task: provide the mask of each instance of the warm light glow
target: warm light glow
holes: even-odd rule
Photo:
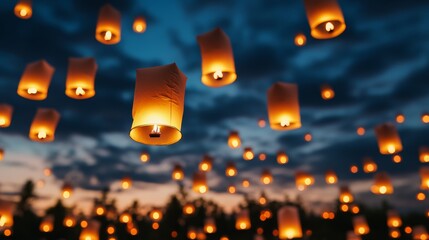
[[[138,24],[135,26],[135,30],[138,32],[142,32],[144,28],[142,24]]]
[[[349,208],[348,205],[344,204],[342,204],[341,207],[341,211],[346,212],[350,209]]]
[[[38,139],[42,140],[47,138],[47,133],[44,131],[39,131],[37,135]]]
[[[328,180],[327,180],[329,184],[332,184],[336,182],[336,178],[332,176],[328,177]]]
[[[3,233],[4,235],[4,236],[8,237],[12,235],[12,231],[9,229],[5,229]]]
[[[254,158],[254,154],[251,148],[246,148],[244,149],[243,158],[244,160],[248,160],[248,161],[253,159]]]
[[[106,41],[110,41],[112,38],[112,32],[110,31],[106,31],[104,36],[104,40]]]
[[[85,91],[82,87],[77,87],[75,91],[75,94],[78,96],[84,96],[86,92]]]
[[[43,174],[48,177],[49,176],[53,175],[52,174],[52,170],[48,168],[46,168],[43,170]]]
[[[259,119],[258,124],[258,125],[260,128],[264,128],[266,125],[266,121],[263,119]]]
[[[227,176],[231,176],[229,177],[234,176],[236,175],[236,173],[235,169],[231,169],[231,168],[227,170]]]
[[[216,80],[221,80],[223,77],[223,72],[220,70],[216,70],[213,74],[213,78]]]
[[[328,21],[325,25],[325,28],[326,32],[333,32],[335,27],[334,27],[333,23],[329,22]]]
[[[307,40],[305,35],[301,33],[300,33],[296,35],[294,39],[294,42],[296,46],[304,46],[306,44],[306,40]]]
[[[354,174],[356,174],[358,171],[358,167],[354,165],[353,164],[350,168],[350,172]]]
[[[31,95],[37,94],[38,91],[37,88],[32,87],[27,89],[27,93]]]
[[[408,234],[411,234],[412,232],[412,228],[409,226],[408,226],[404,228],[404,232]]]
[[[286,164],[288,161],[289,160],[287,155],[285,154],[287,153],[282,152],[278,152],[277,155],[277,163],[283,165],[281,164]]]
[[[363,136],[365,133],[365,128],[361,127],[358,127],[356,131],[359,136]]]
[[[405,122],[405,116],[402,114],[398,114],[395,119],[397,123],[401,124]]]
[[[263,177],[262,182],[265,184],[270,184],[271,182],[271,178],[269,177]]]
[[[351,213],[358,214],[360,212],[360,208],[357,206],[353,206],[351,210],[353,212]]]
[[[183,211],[186,215],[190,215],[194,213],[195,209],[193,205],[192,204],[188,204],[184,206]]]
[[[400,163],[402,161],[402,157],[399,155],[394,155],[393,158],[393,162],[398,163]]]
[[[394,145],[391,144],[387,146],[387,149],[388,153],[392,154],[396,152],[396,149]]]
[[[240,229],[242,229],[242,230],[247,228],[247,224],[243,222],[242,221],[239,225]]]
[[[4,118],[0,118],[0,126],[4,126],[6,124],[6,120]]]
[[[237,191],[236,190],[235,186],[229,186],[228,188],[228,192],[232,194],[233,194]]]
[[[290,125],[290,121],[285,119],[283,119],[283,121],[282,119],[280,123],[281,127],[289,127]]]
[[[62,194],[62,196],[65,200],[66,199],[70,198],[71,194],[71,192],[67,190],[64,190]]]
[[[105,213],[105,209],[102,207],[97,207],[96,210],[96,214],[100,216],[104,214]]]
[[[429,123],[429,114],[428,113],[424,113],[426,114],[423,114],[421,118],[422,122],[426,124]]]
[[[304,139],[307,143],[308,142],[312,141],[312,135],[310,133],[306,133],[308,134],[305,134]]]
[[[82,220],[80,223],[80,225],[82,228],[86,228],[88,226],[88,222],[86,220]]]
[[[123,213],[120,217],[120,222],[125,223],[129,223],[131,219],[131,215],[127,213]]]
[[[138,234],[138,230],[136,228],[132,228],[131,230],[130,228],[130,233],[133,237],[134,236]]]
[[[259,156],[259,160],[261,161],[265,161],[266,159],[266,154],[264,153],[260,153]]]
[[[342,198],[343,202],[348,203],[350,202],[350,197],[349,196],[345,196]]]
[[[199,193],[203,193],[207,192],[207,187],[205,186],[199,186],[198,191],[199,189]]]
[[[416,195],[417,200],[422,201],[426,199],[426,195],[423,193],[421,192]]]
[[[160,127],[160,125],[159,127],[156,123],[153,127],[153,129],[151,131],[151,137],[157,137],[161,134]]]
[[[64,220],[64,226],[69,227],[69,228],[74,226],[75,222],[73,218],[70,217],[66,217]]]
[[[245,188],[249,187],[250,186],[250,182],[247,180],[243,180],[242,182],[242,186]]]

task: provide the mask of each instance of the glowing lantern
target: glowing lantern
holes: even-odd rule
[[[379,149],[381,154],[394,154],[399,152],[402,151],[402,143],[395,126],[394,125],[389,123],[379,125],[375,128],[375,132],[378,142]]]
[[[396,115],[395,119],[398,124],[401,124],[405,122],[405,118],[404,114],[400,113]]]
[[[73,190],[73,189],[72,185],[71,185],[67,183],[65,183],[62,188],[62,197],[65,199],[67,199],[71,197]]]
[[[429,168],[427,167],[421,167],[419,171],[421,180],[420,189],[423,190],[429,190]]]
[[[413,239],[416,240],[424,240],[429,239],[429,234],[427,232],[426,227],[422,225],[419,225],[414,227],[412,233],[413,231]]]
[[[52,170],[49,168],[44,168],[43,170],[43,174],[47,177],[51,176],[52,174]]]
[[[322,1],[316,0],[304,0],[308,20],[311,30],[311,34],[314,38],[319,39],[327,39],[336,37],[342,33],[343,33],[346,28],[346,26],[342,12],[341,8],[338,4],[337,0],[326,0]]]
[[[142,152],[140,155],[140,159],[142,163],[146,163],[146,162],[150,161],[150,157],[149,153],[145,152]]]
[[[137,71],[137,77],[135,89],[133,108],[132,112],[133,120],[132,128],[130,132],[130,136],[133,140],[144,144],[153,145],[169,145],[177,142],[182,138],[181,129],[182,119],[184,107],[184,100],[186,81],[186,77],[178,68],[175,63],[169,65],[139,69]]]
[[[299,33],[295,36],[294,41],[295,45],[300,47],[305,45],[307,41],[307,40],[306,36],[302,33]]]
[[[270,127],[275,130],[287,130],[296,129],[301,127],[301,123],[300,110],[298,96],[298,88],[296,84],[291,84],[278,82],[271,86],[267,92],[268,102],[268,113],[269,117]]]
[[[237,213],[236,218],[235,228],[238,230],[247,230],[251,228],[251,223],[249,213],[250,212],[246,209],[242,209],[241,211]]]
[[[31,125],[29,133],[29,137],[32,141],[41,142],[50,142],[54,141],[56,128],[60,118],[60,114],[56,110],[52,109],[47,109],[42,108],[38,109]]]
[[[353,221],[354,233],[358,235],[364,235],[368,234],[370,230],[366,220],[364,216],[355,216],[353,219]]]
[[[356,174],[359,170],[357,166],[356,165],[352,165],[350,168],[350,172],[354,174]]]
[[[106,209],[101,205],[99,205],[95,207],[95,213],[97,216],[101,216],[105,214],[106,213]]]
[[[219,27],[217,29],[199,36],[197,38],[200,47],[202,58],[202,83],[210,87],[221,87],[233,83],[237,77],[235,70],[234,58],[232,48],[229,38]]]
[[[362,238],[358,235],[353,232],[354,231],[351,231],[347,232],[347,240],[362,240]]]
[[[46,232],[44,233],[52,232],[54,227],[54,220],[53,216],[49,215],[42,220],[42,221],[39,228],[41,232]]]
[[[0,200],[0,229],[5,228],[12,227],[14,222],[13,221],[13,214],[15,207],[15,203],[7,201]]]
[[[63,222],[63,226],[69,228],[74,227],[76,224],[76,220],[74,216],[72,215],[68,215],[64,218]]]
[[[81,220],[80,225],[81,228],[84,229],[88,227],[88,222],[85,220]]]
[[[123,177],[121,180],[121,188],[124,190],[126,190],[132,187],[132,179],[129,177]]]
[[[193,204],[191,203],[186,203],[183,207],[183,213],[186,215],[191,215],[195,212],[195,208]]]
[[[428,163],[429,161],[429,148],[427,147],[420,147],[419,152],[419,158],[420,162],[424,163]]]
[[[109,235],[113,235],[116,231],[115,227],[113,226],[115,225],[110,225],[106,228],[108,229],[106,230]]]
[[[206,240],[206,235],[202,229],[198,229],[197,232],[197,240]]]
[[[236,191],[236,187],[233,185],[229,185],[228,187],[228,191],[230,194],[234,194]]]
[[[172,172],[172,179],[176,181],[180,181],[184,179],[184,171],[181,165],[177,164],[176,164],[173,169]]]
[[[267,199],[265,195],[265,193],[262,193],[258,200],[259,204],[263,206],[264,205],[266,204],[268,200]]]
[[[389,236],[394,239],[400,238],[401,237],[401,233],[399,229],[395,228],[390,228],[389,231]]]
[[[250,187],[250,181],[247,179],[243,179],[242,182],[242,187],[246,188]]]
[[[192,187],[194,192],[202,194],[207,192],[208,190],[206,175],[204,172],[196,172],[193,176],[193,187]]]
[[[191,227],[188,229],[187,235],[188,239],[189,239],[193,240],[197,238],[197,233],[195,228]]]
[[[353,202],[354,198],[351,192],[350,191],[348,186],[341,186],[340,189],[339,201],[342,203],[346,203],[347,204]]]
[[[259,119],[258,121],[258,125],[260,128],[264,128],[266,125],[266,121],[263,119]]]
[[[158,222],[162,219],[163,215],[162,211],[159,209],[153,209],[150,213],[149,215],[151,220],[157,222]]]
[[[372,173],[377,171],[377,164],[370,158],[366,158],[363,162],[363,171],[366,173]]]
[[[400,163],[402,161],[402,157],[398,154],[397,154],[393,156],[392,159],[394,163]]]
[[[277,163],[282,165],[288,163],[289,159],[286,153],[285,152],[281,152],[281,151],[277,153]]]
[[[422,122],[426,124],[429,123],[429,113],[423,113],[421,117]]]
[[[238,133],[239,132],[233,131],[231,132],[230,133],[228,139],[228,143],[229,147],[233,149],[237,148],[241,146],[241,140]]]
[[[393,186],[389,177],[385,172],[380,172],[375,175],[374,183],[371,188],[371,191],[375,194],[379,194],[383,195],[388,194],[392,194],[394,190],[393,191]]]
[[[215,233],[217,229],[216,228],[216,224],[215,219],[211,218],[206,218],[204,224],[204,232],[210,234]]]
[[[284,206],[278,210],[278,223],[279,235],[279,239],[288,239],[299,238],[303,237],[301,225],[298,210],[296,207],[292,206]]]
[[[211,156],[207,155],[206,154],[203,158],[203,159],[199,164],[199,170],[204,172],[208,172],[211,171],[213,162],[213,158]]]
[[[335,172],[331,170],[330,170],[325,173],[325,180],[327,184],[333,184],[337,183],[338,179],[338,178]]]
[[[361,211],[360,210],[359,206],[355,205],[351,207],[351,211],[353,214],[357,214]]]
[[[356,131],[356,132],[359,136],[363,136],[364,135],[366,131],[365,128],[361,127],[358,127]]]
[[[400,215],[394,210],[389,210],[387,213],[387,226],[390,228],[397,228],[402,226],[402,221]]]
[[[302,171],[297,171],[295,175],[295,180],[296,186],[299,191],[303,191],[304,190],[309,186],[314,184],[314,177],[307,173]]]
[[[227,165],[225,172],[226,176],[228,177],[232,177],[237,175],[237,171],[238,172],[236,167],[234,163],[233,162],[229,162]]]
[[[335,213],[331,211],[324,211],[322,214],[322,218],[326,220],[333,220],[335,217]]]
[[[254,154],[252,148],[248,147],[244,149],[243,155],[243,159],[249,161],[253,159],[254,158]]]
[[[422,192],[419,192],[418,194],[417,192],[416,199],[420,201],[424,201],[426,199],[426,195]]]
[[[306,133],[304,137],[304,140],[307,142],[311,142],[313,137],[312,137],[311,133]]]
[[[44,60],[33,62],[27,65],[21,78],[19,83],[17,92],[19,96],[27,99],[34,100],[43,100],[47,98],[48,93],[48,89],[53,75],[55,70],[49,63]]]
[[[129,223],[132,219],[132,218],[131,214],[127,212],[123,212],[119,217],[119,221],[122,223]]]
[[[32,17],[32,0],[19,0],[14,9],[15,15],[19,18],[24,19],[28,19]]]
[[[2,149],[0,149],[0,161],[2,161],[4,157],[4,150]]]
[[[107,45],[116,44],[120,42],[121,38],[121,15],[119,11],[109,4],[105,4],[99,11],[98,19],[96,29],[96,39],[100,42]]]
[[[321,86],[321,95],[324,100],[329,100],[334,98],[335,94],[335,93],[331,86],[330,86],[326,84]]]
[[[88,222],[88,226],[84,229],[81,231],[80,235],[79,240],[99,240],[99,233],[100,223],[94,220]]]
[[[78,99],[87,99],[92,97],[95,95],[94,84],[96,72],[98,67],[96,63],[94,58],[69,58],[69,63],[66,82],[66,89],[65,94],[71,98]]]
[[[272,183],[273,179],[273,177],[270,171],[266,169],[267,170],[263,170],[260,178],[261,183],[265,184],[266,185]]]
[[[10,105],[6,104],[0,104],[0,128],[6,128],[10,126],[12,117],[13,109],[14,108]]]
[[[143,33],[145,32],[147,27],[147,23],[145,18],[141,16],[134,18],[133,28],[134,32],[139,33]]]
[[[411,234],[413,230],[412,229],[410,226],[406,226],[404,229],[404,232],[407,234]]]

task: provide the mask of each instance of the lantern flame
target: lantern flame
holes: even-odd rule
[[[392,144],[391,144],[387,147],[387,151],[391,154],[395,153],[396,151],[396,149],[394,145]]]
[[[289,127],[290,125],[290,121],[288,120],[282,120],[280,124],[282,128],[283,127]]]
[[[47,138],[47,133],[44,131],[39,131],[37,136],[38,138],[38,139],[42,140]]]
[[[5,225],[7,222],[7,218],[4,216],[0,216],[0,227],[6,226]]]
[[[142,32],[143,30],[143,26],[141,24],[137,24],[139,25],[136,25],[135,30],[138,32]]]
[[[205,186],[200,186],[198,190],[199,190],[200,193],[205,193],[207,191],[207,187]]]
[[[66,199],[70,198],[71,194],[70,191],[66,190],[64,191],[63,191],[62,195],[64,199]]]
[[[27,93],[32,95],[37,94],[38,91],[37,88],[31,87],[27,89]]]
[[[161,136],[160,125],[159,127],[156,123],[153,127],[153,128],[150,134],[148,135],[152,138],[159,138]]]
[[[325,28],[326,32],[330,33],[333,32],[335,27],[334,27],[333,23],[329,22],[328,21],[325,25]]]
[[[221,80],[223,77],[223,72],[220,70],[216,70],[213,74],[213,78],[216,80]]]
[[[0,118],[0,126],[4,126],[6,124],[6,120],[4,118]]]
[[[104,36],[104,40],[107,41],[113,40],[112,39],[112,32],[110,31],[106,31]]]
[[[27,16],[28,12],[26,9],[21,9],[19,13],[20,15],[20,16],[24,17]]]
[[[77,87],[75,92],[77,96],[84,96],[86,94],[85,90],[81,87]]]

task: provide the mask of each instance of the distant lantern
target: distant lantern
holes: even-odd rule
[[[268,201],[266,196],[264,192],[262,193],[261,194],[261,195],[258,200],[259,204],[263,206],[267,204]]]
[[[243,179],[242,182],[242,187],[246,188],[250,187],[250,181],[247,179]]]
[[[402,143],[396,128],[393,124],[387,123],[379,125],[375,128],[375,132],[378,142],[379,149],[381,154],[394,154],[402,151]]]
[[[401,233],[400,229],[396,228],[390,228],[389,231],[389,236],[394,239],[400,238],[401,237]]]
[[[351,212],[354,214],[358,214],[360,211],[360,209],[358,205],[355,205],[351,206]]]
[[[299,213],[297,208],[293,206],[284,206],[278,210],[278,214],[277,215],[278,219],[279,239],[286,239],[301,238],[303,237],[301,225],[300,220]]]
[[[206,240],[206,235],[204,231],[202,230],[204,229],[198,229],[197,232],[197,238],[195,239],[200,240]]]
[[[314,184],[314,180],[315,181],[313,176],[307,173],[302,171],[299,171],[295,173],[295,180],[296,186],[299,191],[303,191],[304,190],[309,186]]]
[[[359,170],[358,166],[354,165],[351,165],[350,168],[350,172],[354,174],[356,174]]]
[[[383,195],[388,194],[392,194],[394,190],[394,189],[389,176],[384,172],[379,172],[381,173],[377,173],[375,176],[374,182],[371,188],[371,191],[375,194],[379,194]]]
[[[405,122],[405,115],[401,113],[398,113],[395,118],[395,121],[399,124],[401,124]]]
[[[227,177],[231,177],[236,176],[238,171],[237,170],[236,165],[235,167],[235,163],[231,162],[229,162],[226,167],[225,173]]]
[[[39,230],[42,232],[49,233],[47,232],[52,232],[54,227],[54,217],[50,215],[44,217],[41,223],[40,222]]]
[[[123,177],[121,180],[121,188],[124,190],[126,190],[132,187],[132,179],[129,177]]]
[[[177,164],[176,164],[173,169],[172,172],[172,179],[176,181],[180,181],[184,179],[184,171],[181,165]]]
[[[188,229],[187,236],[187,238],[193,240],[197,238],[197,232],[195,228],[191,227]]]
[[[347,235],[347,239],[345,240],[362,240],[362,238],[358,235],[356,234],[352,231],[348,231],[346,237]]]
[[[204,232],[210,234],[215,233],[217,229],[216,227],[216,223],[214,218],[210,217],[208,218],[206,218],[204,224]]]
[[[356,133],[360,136],[366,135],[365,134],[366,131],[364,127],[358,127],[356,131]]]
[[[1,162],[4,158],[4,150],[0,148],[0,160]]]
[[[416,199],[419,201],[423,201],[427,198],[426,197],[425,193],[421,192],[419,192],[418,194],[417,192]]]
[[[73,190],[73,188],[71,184],[65,183],[62,188],[62,197],[65,199],[67,199],[71,197]]]
[[[149,162],[150,160],[150,154],[146,152],[142,152],[140,155],[140,161],[143,163]]]
[[[228,143],[229,147],[233,149],[237,148],[241,146],[241,140],[238,133],[239,132],[233,131],[231,132],[230,133],[228,139]]]
[[[265,184],[265,185],[269,184],[273,182],[273,177],[270,171],[266,169],[262,171],[260,179],[261,183]]]
[[[258,125],[260,128],[264,128],[266,126],[266,122],[265,119],[259,119],[258,121]]]
[[[99,234],[100,224],[98,221],[92,220],[88,222],[88,226],[84,229],[81,231],[80,235],[79,240],[99,240]]]
[[[304,136],[304,140],[307,142],[311,142],[312,141],[312,137],[313,138],[311,133],[306,133]]]
[[[348,186],[341,186],[340,189],[339,202],[347,204],[353,202],[354,198],[351,192],[350,191]]]
[[[420,187],[421,190],[429,190],[429,167],[421,167],[419,171],[420,175],[421,182]]]
[[[54,141],[56,128],[58,124],[60,118],[60,114],[54,109],[49,109],[42,108],[38,109],[31,125],[29,133],[29,137],[32,141],[43,142],[50,142]]]
[[[370,230],[365,217],[360,215],[358,216],[353,217],[353,219],[354,233],[358,235],[364,235],[368,234]]]
[[[1,200],[0,201],[0,229],[12,227],[14,222],[13,215],[15,208],[15,203],[7,201]]]
[[[66,82],[66,90],[65,92],[68,97],[76,99],[87,99],[93,97],[95,94],[94,85],[96,72],[98,67],[94,58],[69,58],[69,62],[67,75]]]
[[[95,214],[98,216],[103,216],[106,212],[106,210],[104,206],[102,205],[98,205],[96,206],[95,207]]]
[[[285,152],[279,151],[277,154],[277,163],[282,165],[288,163],[289,159],[287,154]]]
[[[429,113],[423,113],[421,117],[422,122],[426,124],[429,123]]]
[[[402,226],[402,221],[400,216],[397,211],[393,210],[389,210],[387,213],[387,226],[390,228],[397,228]]]
[[[366,173],[372,173],[377,171],[377,164],[370,158],[365,158],[363,162],[363,171]]]
[[[327,184],[334,184],[338,182],[338,178],[335,172],[331,170],[327,171],[326,170],[325,176],[325,180]]]
[[[28,19],[32,17],[32,11],[33,13],[32,6],[32,0],[19,0],[15,6],[14,10],[15,14],[18,18],[24,19]]]
[[[185,87],[187,78],[178,68],[175,63],[168,65],[148,68],[138,69],[135,90],[133,108],[132,112],[133,120],[130,136],[133,140],[144,144],[153,145],[169,145],[178,142],[182,136],[181,129],[184,106]]]
[[[132,217],[131,214],[127,212],[123,212],[119,217],[119,221],[122,223],[128,223],[132,221]]]
[[[10,126],[12,117],[13,109],[14,108],[10,105],[6,104],[0,104],[0,128],[6,128]]]
[[[207,192],[208,190],[207,180],[206,175],[204,172],[195,172],[193,176],[193,187],[192,187],[194,192],[202,194]]]
[[[151,220],[157,222],[161,221],[161,220],[163,216],[163,214],[161,210],[159,209],[152,209],[154,210],[150,211],[149,215]]]
[[[429,239],[429,235],[425,226],[421,225],[419,225],[412,228],[413,235],[413,239],[416,240],[424,240]]]
[[[319,39],[327,39],[336,37],[343,33],[346,28],[346,26],[341,8],[336,0],[326,0],[322,1],[316,0],[305,0],[304,2],[308,20],[311,30],[311,34],[314,38]]]
[[[261,161],[265,161],[267,156],[266,155],[265,153],[260,153],[258,156],[259,160]]]
[[[267,93],[268,101],[268,113],[269,117],[270,127],[275,130],[289,130],[296,129],[301,127],[301,123],[300,110],[298,96],[298,88],[296,84],[291,84],[287,83],[277,82],[269,88]]]
[[[183,207],[183,213],[186,215],[190,215],[194,214],[195,210],[195,206],[191,203],[186,203]]]
[[[69,228],[74,227],[76,224],[76,218],[72,215],[66,215],[63,221],[63,226]]]
[[[332,87],[326,84],[325,84],[321,86],[321,97],[325,100],[330,100],[334,98],[335,94],[335,93]]]
[[[252,148],[248,147],[247,146],[244,150],[243,155],[243,159],[249,161],[249,160],[253,160],[254,156],[254,154]]]
[[[294,41],[295,45],[300,47],[305,45],[307,41],[307,40],[306,36],[302,33],[299,33],[295,35]]]
[[[251,228],[251,224],[249,212],[247,209],[242,209],[241,211],[236,214],[236,218],[235,227],[237,230],[247,230]]]
[[[429,147],[420,147],[419,154],[419,158],[420,162],[424,163],[428,163],[429,161]]]
[[[210,87],[221,87],[233,83],[237,78],[235,67],[233,52],[230,40],[224,31],[217,27],[215,30],[198,36],[197,39],[200,47],[202,58],[202,83]]]
[[[55,70],[49,63],[44,60],[33,62],[27,65],[21,78],[18,87],[17,91],[18,95],[24,98],[32,100],[43,100],[47,98],[48,93],[48,89],[53,75]]]
[[[96,39],[100,42],[107,45],[116,44],[120,42],[121,38],[121,15],[119,11],[109,4],[104,4],[106,5],[102,6],[99,12],[97,24],[96,29]]]
[[[402,157],[398,154],[397,154],[393,156],[392,159],[394,163],[401,163],[402,159]]]
[[[135,18],[133,24],[133,28],[134,32],[139,33],[143,33],[145,32],[147,27],[147,23],[145,18],[141,16],[139,16]]]
[[[231,194],[234,194],[236,191],[236,187],[233,185],[229,185],[227,190],[229,190],[227,191]]]
[[[213,163],[213,158],[211,156],[207,155],[205,155],[202,160],[199,164],[199,170],[204,172],[208,172],[211,171]]]

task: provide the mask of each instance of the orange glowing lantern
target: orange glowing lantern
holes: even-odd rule
[[[389,176],[384,172],[380,172],[375,175],[374,183],[371,188],[371,191],[375,194],[379,194],[383,195],[388,194],[392,194],[394,190]]]
[[[394,210],[389,210],[387,213],[387,226],[390,228],[397,228],[402,226],[402,221],[400,215]]]
[[[311,30],[311,34],[314,38],[319,39],[327,39],[336,37],[343,33],[346,28],[346,26],[341,8],[336,0],[326,0],[322,1],[316,0],[305,0],[304,2],[308,20]]]
[[[394,239],[400,238],[401,237],[401,233],[400,229],[394,228],[390,228],[389,231],[389,236]]]
[[[13,219],[13,213],[15,209],[15,203],[7,201],[1,200],[0,201],[0,229],[12,227],[14,222]]]
[[[358,214],[360,211],[360,210],[359,206],[355,205],[354,204],[351,208],[351,212],[354,214]]]
[[[192,187],[194,192],[202,194],[207,192],[208,190],[207,180],[206,175],[204,172],[196,172],[193,176],[193,187]]]
[[[402,157],[398,154],[397,154],[393,156],[392,159],[394,163],[401,163],[402,159]]]
[[[18,18],[24,19],[28,19],[32,17],[32,0],[19,0],[15,6],[14,10],[15,14]]]
[[[242,187],[246,188],[250,187],[250,181],[247,179],[243,179],[242,182]]]
[[[76,224],[76,220],[74,216],[72,215],[66,215],[66,216],[63,221],[63,226],[69,228],[74,227]]]
[[[330,100],[334,98],[335,94],[335,93],[332,87],[326,84],[321,86],[321,97],[325,100]]]
[[[195,210],[195,206],[191,203],[186,203],[183,207],[183,213],[186,215],[190,215],[194,214]]]
[[[258,125],[260,128],[264,128],[266,126],[266,122],[265,119],[259,119],[258,121]]]
[[[259,204],[263,206],[267,203],[267,200],[268,202],[266,195],[265,197],[265,193],[261,193],[261,195],[258,200]]]
[[[54,220],[53,216],[49,215],[42,220],[42,221],[39,227],[40,231],[45,233],[52,232],[54,228]]]
[[[150,211],[149,215],[151,220],[157,222],[161,221],[161,220],[163,216],[163,214],[161,210],[159,209],[152,209],[154,210]]]
[[[184,171],[181,165],[177,164],[176,164],[173,169],[172,172],[172,179],[176,181],[180,181],[184,179]]]
[[[381,154],[394,154],[402,151],[402,143],[398,133],[395,126],[394,125],[389,123],[379,125],[375,128],[375,132],[378,142],[379,149]]]
[[[208,172],[211,171],[213,163],[213,158],[211,156],[207,155],[206,154],[203,158],[203,159],[199,164],[199,170],[204,172]]]
[[[419,158],[420,162],[424,163],[428,163],[429,161],[429,148],[427,147],[420,147],[419,152]]]
[[[216,223],[214,218],[206,218],[204,224],[204,232],[210,234],[215,233],[217,229],[216,227]]]
[[[146,31],[147,27],[147,23],[145,18],[141,16],[139,16],[135,18],[133,24],[133,28],[134,32],[139,33],[144,33]]]
[[[228,143],[229,147],[233,149],[237,148],[241,146],[241,140],[238,133],[239,132],[233,131],[231,132],[230,133],[228,139]]]
[[[227,177],[231,177],[236,176],[238,172],[236,167],[234,163],[233,162],[229,162],[226,167],[225,173]]]
[[[78,99],[87,99],[93,97],[95,94],[94,85],[96,72],[98,67],[96,63],[94,58],[69,58],[69,63],[66,82],[66,89],[65,94],[71,98]]]
[[[70,198],[73,192],[73,188],[71,184],[65,183],[62,188],[62,196],[65,200],[66,199]]]
[[[0,149],[0,161],[2,161],[4,157],[4,150],[2,149]]]
[[[423,201],[427,198],[426,197],[425,193],[421,192],[419,192],[418,194],[417,192],[416,199],[419,201]]]
[[[282,165],[288,163],[289,159],[287,154],[285,152],[281,152],[281,151],[277,153],[277,163]]]
[[[400,113],[396,115],[395,120],[398,124],[401,124],[405,122],[405,118],[404,114]]]
[[[33,62],[27,65],[21,78],[18,87],[17,91],[18,95],[24,98],[32,100],[38,100],[38,101],[46,99],[48,94],[48,89],[53,75],[55,70],[49,63],[44,60]]]
[[[421,180],[420,189],[423,190],[429,190],[429,167],[421,167],[419,171]]]
[[[307,142],[311,142],[312,141],[312,137],[313,138],[311,133],[306,133],[304,136],[304,140]]]
[[[366,158],[365,160],[364,158],[363,165],[363,171],[366,173],[372,173],[377,171],[377,164],[370,158]]]
[[[99,235],[100,223],[94,220],[88,222],[88,226],[84,229],[81,231],[80,235],[79,240],[99,240]]]
[[[358,235],[364,235],[368,234],[370,230],[365,217],[363,216],[355,216],[353,219],[354,233]]]
[[[423,113],[421,117],[422,122],[426,124],[429,123],[429,113]]]
[[[267,185],[273,182],[273,177],[270,171],[266,169],[262,171],[260,179],[261,183],[262,183],[266,185]]]
[[[299,238],[303,237],[301,225],[298,210],[296,207],[292,206],[284,206],[278,210],[278,214],[277,215],[278,219],[279,239],[288,239]]]
[[[266,155],[265,153],[260,153],[258,156],[259,160],[261,161],[265,161],[267,156]]]
[[[299,33],[295,36],[294,41],[295,45],[300,47],[305,45],[307,41],[307,40],[306,36],[302,33]]]
[[[428,235],[426,227],[422,225],[417,225],[419,226],[415,226],[412,231],[413,233],[413,239],[416,240],[424,240],[429,239],[429,233]]]
[[[137,71],[137,77],[135,89],[133,108],[132,112],[133,120],[130,136],[133,140],[144,144],[153,145],[169,145],[177,142],[182,138],[181,128],[184,105],[184,99],[186,82],[187,78],[178,68],[175,63],[169,65],[139,69]]]
[[[248,147],[247,146],[244,150],[243,155],[243,159],[248,161],[253,160],[254,156],[254,154],[252,148]]]
[[[206,235],[202,229],[198,229],[197,232],[197,240],[206,240]]]
[[[132,221],[132,217],[131,214],[127,212],[123,212],[119,217],[119,221],[122,223],[128,223]]]
[[[351,192],[350,191],[348,186],[341,186],[340,189],[339,202],[347,204],[353,202],[354,198]]]
[[[150,160],[150,154],[146,152],[142,152],[140,155],[140,161],[143,163],[149,162]]]
[[[301,127],[301,123],[300,110],[298,96],[298,88],[296,84],[283,83],[279,82],[272,85],[269,89],[267,93],[268,101],[268,113],[269,117],[270,127],[275,130],[289,130],[296,129]]]
[[[354,174],[355,174],[359,171],[358,166],[354,165],[350,166],[350,172]]]
[[[235,228],[238,230],[247,230],[251,228],[251,224],[249,212],[247,209],[242,209],[241,211],[237,213],[236,217]]]
[[[301,171],[297,171],[295,175],[295,180],[296,186],[299,191],[301,191],[305,190],[308,186],[313,185],[315,181],[313,176],[305,172]]]
[[[351,231],[347,232],[347,240],[362,240],[362,238],[358,235],[353,232],[354,231]]]
[[[107,45],[116,44],[120,42],[121,38],[121,15],[119,11],[109,4],[105,4],[100,10],[99,12],[95,35],[97,40],[102,43]]]
[[[361,127],[358,127],[356,131],[356,133],[360,136],[366,135],[365,134],[366,131],[365,128]]]
[[[106,210],[104,206],[100,205],[99,205],[95,207],[95,214],[98,216],[103,216],[106,212]]]
[[[42,108],[38,109],[31,125],[29,133],[29,137],[32,141],[41,142],[50,142],[54,141],[56,128],[60,118],[60,114],[56,110],[52,109],[47,109]]]
[[[228,187],[228,191],[230,194],[234,194],[236,191],[236,187],[233,185],[229,185]]]
[[[325,180],[327,184],[334,184],[338,182],[338,178],[335,172],[331,170],[327,171],[326,170],[325,176]]]
[[[123,177],[121,180],[121,188],[124,190],[126,190],[132,187],[132,179],[129,177]]]
[[[189,239],[193,240],[197,238],[197,232],[195,228],[191,227],[188,229],[187,235],[188,239]]]
[[[6,104],[0,104],[0,128],[6,128],[10,126],[12,117],[13,109],[14,108],[10,105]]]
[[[235,66],[233,53],[231,43],[226,33],[219,28],[209,32],[198,36],[197,39],[200,47],[202,58],[202,83],[210,87],[221,87],[233,83],[237,78],[235,70]]]

